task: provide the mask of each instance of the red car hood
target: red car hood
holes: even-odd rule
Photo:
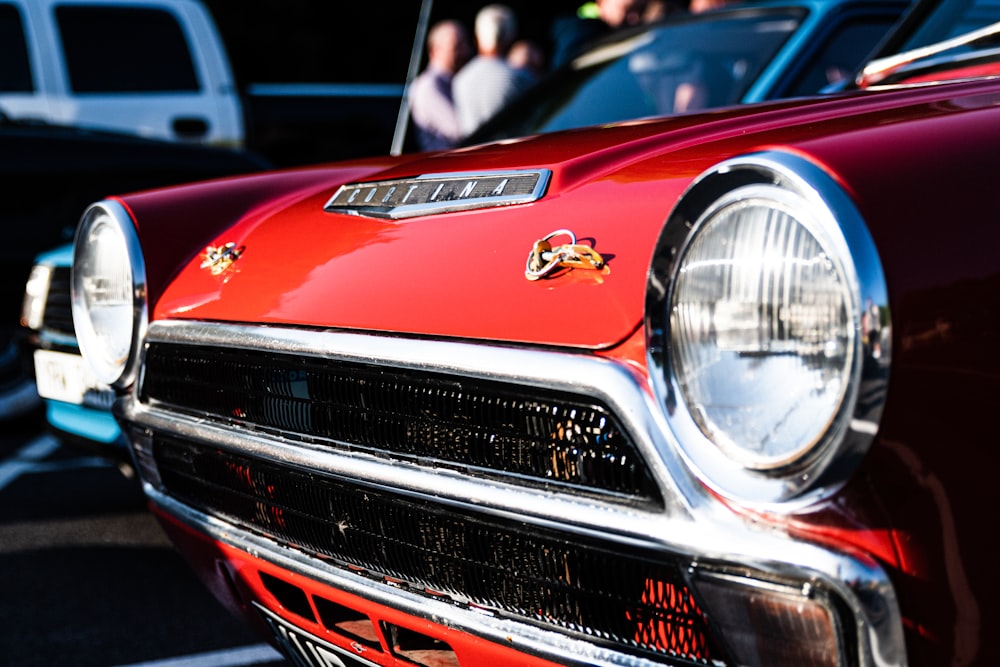
[[[647,271],[655,241],[678,196],[708,166],[734,155],[772,147],[814,155],[809,148],[822,147],[825,133],[906,121],[948,96],[930,89],[924,95],[874,94],[866,104],[833,99],[807,105],[782,104],[710,114],[557,134],[437,154],[387,158],[232,180],[189,188],[133,195],[124,199],[138,222],[148,268],[153,319],[177,318],[264,323],[597,348],[615,345],[636,331],[642,323]],[[326,212],[324,206],[341,184],[436,174],[525,169],[549,169],[552,178],[544,195],[533,203],[431,215],[396,221]],[[529,282],[523,271],[535,241],[558,229],[569,229],[608,260],[603,270],[573,269],[551,278]],[[229,243],[244,249],[241,258],[218,276],[201,267],[205,247]],[[844,139],[838,139],[833,155],[843,154]],[[862,142],[850,155],[863,153]]]
[[[662,141],[642,129],[623,129],[580,142],[573,135],[524,141],[520,147],[493,146],[445,154],[369,162],[359,168],[341,165],[210,184],[178,196],[177,191],[135,195],[124,199],[139,223],[149,273],[161,272],[162,229],[173,226],[172,235],[190,236],[176,229],[178,217],[201,230],[219,228],[208,216],[234,221],[219,234],[203,236],[161,296],[151,275],[153,319],[182,318],[296,325],[594,347],[609,346],[629,335],[641,322],[645,279],[652,246],[669,209],[696,170],[659,187],[654,196],[647,192],[648,171],[622,177],[621,166],[646,151],[636,144]],[[535,203],[433,215],[397,221],[325,212],[324,206],[341,184],[440,173],[498,171],[530,168],[553,172],[546,194]],[[565,227],[606,257],[605,270],[573,270],[555,278],[532,281],[525,279],[525,263],[536,240]],[[216,277],[200,267],[205,248],[232,242],[245,250],[231,269]],[[161,222],[165,211],[181,205],[165,201],[184,201],[184,212]],[[220,200],[238,208],[232,214]]]

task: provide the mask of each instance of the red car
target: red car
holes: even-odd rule
[[[82,349],[98,376],[120,392],[115,406],[154,511],[171,537],[219,600],[267,634],[299,665],[988,665],[1000,662],[1000,649],[984,635],[1000,621],[990,602],[1000,590],[990,534],[1000,489],[995,480],[1000,272],[1000,198],[993,198],[1000,144],[1000,81],[988,79],[855,93],[533,137],[438,154],[384,158],[231,179],[110,199],[91,206],[77,231],[73,277],[74,320]]]

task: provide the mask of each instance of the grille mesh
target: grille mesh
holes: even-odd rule
[[[367,575],[400,581],[418,592],[440,595],[544,626],[552,626],[621,648],[696,662],[710,661],[719,654],[708,634],[706,622],[682,576],[686,562],[659,555],[647,557],[595,539],[590,543],[514,521],[502,521],[375,489],[159,435],[154,438],[154,453],[164,489],[183,501]]]
[[[71,309],[70,282],[71,268],[57,265],[53,270],[47,295],[43,319],[43,329],[69,335],[75,335]]]
[[[502,477],[517,483],[569,486],[582,491],[624,496],[646,502],[661,502],[642,457],[608,409],[589,398],[502,383],[285,354],[159,343],[148,347],[141,401],[163,403],[199,416],[208,415],[227,424],[251,426],[296,438],[462,470],[471,474]]]

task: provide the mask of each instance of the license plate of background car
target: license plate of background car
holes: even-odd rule
[[[87,396],[111,394],[110,388],[97,380],[87,364],[80,355],[46,350],[35,350],[34,355],[35,377],[38,394],[43,398],[78,404],[93,403],[93,400],[84,401]]]
[[[288,656],[297,667],[379,667],[377,664],[360,658],[343,649],[327,642],[288,623],[254,602],[255,606],[272,632],[283,653]]]

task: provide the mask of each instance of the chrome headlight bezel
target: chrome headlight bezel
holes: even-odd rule
[[[771,151],[728,160],[700,175],[679,200],[664,226],[656,247],[648,277],[646,301],[647,353],[655,396],[680,453],[694,474],[712,490],[742,505],[786,509],[810,503],[839,489],[858,465],[873,440],[883,406],[888,370],[888,351],[875,360],[864,340],[861,322],[866,303],[875,303],[887,317],[887,287],[872,237],[850,197],[829,174],[801,156]],[[772,199],[776,210],[782,207],[802,215],[793,215],[827,253],[843,283],[845,301],[843,391],[827,417],[815,419],[822,427],[786,457],[756,458],[718,441],[705,425],[704,406],[691,405],[676,366],[671,316],[678,279],[686,255],[714,213],[737,203],[744,196]],[[862,392],[873,397],[860,406],[858,398]],[[887,321],[882,334],[889,332]]]
[[[81,353],[100,381],[120,390],[131,386],[138,374],[140,345],[148,323],[145,267],[139,237],[130,215],[123,205],[115,201],[106,200],[92,205],[85,211],[77,228],[74,243],[71,276],[71,300],[74,326]],[[115,270],[111,280],[124,278],[118,288],[122,302],[118,307],[120,324],[128,330],[114,330],[95,320],[90,304],[95,278],[94,273],[99,270],[107,271],[109,267]],[[99,266],[93,262],[97,235],[106,235]],[[107,341],[113,333],[115,344],[110,346]],[[106,243],[111,238],[110,248]]]

